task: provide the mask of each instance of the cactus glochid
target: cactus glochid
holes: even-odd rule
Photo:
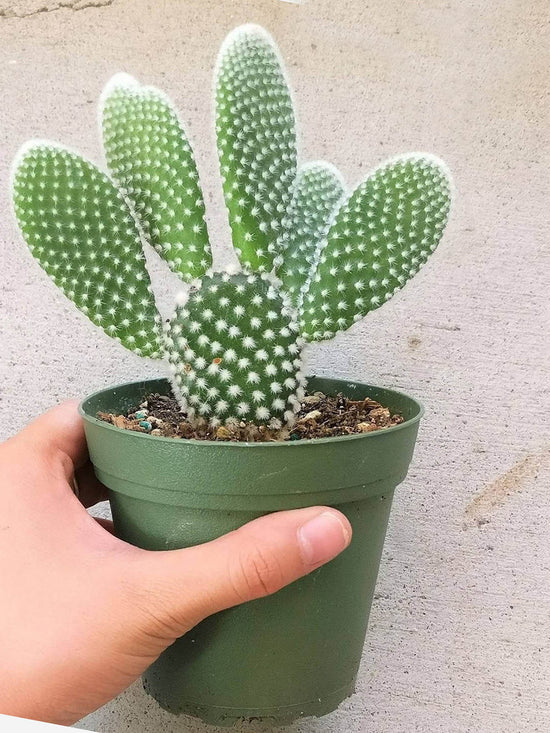
[[[202,416],[213,425],[244,419],[276,427],[291,423],[304,393],[305,382],[300,369],[303,344],[332,337],[384,303],[416,273],[436,247],[442,235],[450,208],[450,180],[444,163],[429,154],[410,154],[394,158],[377,168],[350,194],[336,168],[322,161],[298,165],[292,98],[277,48],[263,28],[247,25],[234,30],[223,43],[216,68],[216,135],[222,182],[234,247],[241,266],[221,272],[213,271],[203,200],[192,150],[172,102],[161,92],[120,73],[107,84],[100,101],[101,128],[109,176],[74,152],[50,142],[34,141],[25,145],[17,156],[13,172],[13,201],[19,227],[34,257],[69,299],[106,333],[139,355],[168,361],[174,393],[191,420]],[[187,286],[178,297],[174,316],[162,328],[145,263],[143,243],[151,245]]]

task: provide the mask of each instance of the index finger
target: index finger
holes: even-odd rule
[[[27,442],[36,450],[48,456],[59,454],[64,457],[63,464],[65,473],[68,481],[72,477],[74,470],[84,465],[88,458],[88,454],[84,431],[83,421],[78,412],[78,399],[71,399],[51,409],[34,420],[16,436],[15,440]]]

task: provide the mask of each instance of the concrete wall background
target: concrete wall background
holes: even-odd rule
[[[311,350],[309,369],[399,387],[421,398],[428,408],[411,474],[397,493],[369,630],[357,695],[326,719],[295,724],[293,732],[480,731],[484,733],[550,730],[550,696],[549,369],[549,117],[548,80],[550,18],[546,0],[417,0],[308,0],[299,6],[272,0],[27,0],[0,0],[0,341],[0,438],[5,438],[43,410],[67,396],[82,395],[108,384],[156,374],[157,366],[142,362],[95,331],[55,290],[26,251],[12,222],[6,184],[10,161],[19,145],[29,137],[55,138],[100,161],[94,104],[109,75],[123,69],[170,92],[182,112],[198,158],[215,248],[222,260],[229,240],[217,174],[211,124],[210,77],[218,46],[228,30],[246,20],[264,24],[278,39],[296,91],[304,158],[326,157],[340,167],[351,184],[388,155],[425,148],[445,158],[454,172],[458,196],[446,237],[430,263],[400,295],[335,342]],[[82,727],[104,732],[189,731],[206,733],[205,726],[162,713],[136,683],[127,693],[81,722]]]

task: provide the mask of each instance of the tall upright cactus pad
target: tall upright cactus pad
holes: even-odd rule
[[[160,320],[152,295],[139,233],[135,222],[122,196],[107,176],[90,162],[66,149],[51,143],[38,143],[24,147],[16,160],[13,177],[13,194],[16,217],[22,233],[33,255],[63,293],[98,326],[126,347],[143,356],[160,357]]]
[[[413,154],[396,158],[376,169],[351,195],[337,213],[321,253],[316,273],[310,283],[303,304],[301,323],[302,332],[307,340],[321,340],[330,338],[384,303],[416,273],[436,247],[443,233],[450,206],[450,183],[445,165],[435,157]]]
[[[187,301],[177,309],[175,316],[165,329],[168,357],[172,369],[175,392],[191,416],[198,415],[206,417],[214,424],[233,419],[240,419],[280,426],[283,421],[290,422],[303,394],[303,379],[300,370],[300,354],[303,341],[298,334],[299,328],[291,305],[267,275],[214,273],[203,278],[198,289],[193,288]]]
[[[278,248],[280,264],[277,270],[277,275],[296,306],[300,305],[307,284],[312,273],[312,269],[318,258],[318,248],[323,242],[338,207],[345,197],[345,186],[342,176],[334,166],[323,161],[304,164],[298,171],[291,201]]]
[[[129,200],[147,238],[157,251],[184,281],[190,281],[202,275],[211,264],[212,260],[205,218],[205,209],[193,152],[173,105],[162,92],[152,87],[142,86],[133,78],[125,74],[117,74],[107,85],[102,96],[101,117],[105,153],[110,172]]]
[[[291,196],[296,172],[296,137],[293,104],[283,68],[275,45],[265,30],[256,26],[243,26],[230,33],[221,49],[216,70],[216,132],[223,188],[231,226],[234,246],[243,266],[250,271],[271,271],[276,250],[276,243]]]

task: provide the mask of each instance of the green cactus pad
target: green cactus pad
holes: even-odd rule
[[[345,194],[345,186],[342,176],[334,166],[323,161],[307,163],[299,169],[292,198],[284,225],[284,231],[280,238],[279,251],[280,266],[277,270],[277,275],[296,306],[300,305],[304,290],[312,274],[312,266],[318,259],[317,249],[323,243],[335,213]]]
[[[93,164],[66,149],[50,143],[38,142],[22,149],[15,162],[13,178],[13,201],[19,226],[32,254],[65,295],[98,326],[129,349],[143,356],[160,358],[159,340],[160,319],[152,296],[138,229],[126,203],[109,178]]]
[[[231,226],[234,246],[243,266],[249,271],[271,271],[282,222],[292,195],[292,188],[296,173],[296,143],[295,122],[291,96],[276,46],[265,30],[256,26],[243,26],[230,33],[220,51],[216,73],[216,126],[219,158],[225,198]]]
[[[172,321],[166,325],[165,339],[175,394],[191,418],[203,416],[213,424],[244,420],[279,427],[283,421],[291,422],[303,393],[304,381],[300,371],[300,354],[303,340],[298,334],[298,325],[288,299],[281,297],[277,286],[268,275],[214,273],[203,278],[196,288],[192,288],[187,301],[178,307]]]
[[[330,338],[384,303],[416,273],[435,249],[443,233],[450,206],[450,182],[445,165],[433,156],[414,154],[393,159],[375,170],[351,195],[339,209],[328,233],[326,243],[321,251],[318,266],[304,299],[301,321],[302,333],[307,340],[316,341]]]
[[[101,111],[104,147],[109,170],[129,201],[148,240],[174,271],[186,282],[200,276],[211,266],[212,259],[205,218],[205,209],[193,152],[174,108],[169,99],[159,90],[141,85],[129,75],[117,74],[108,84],[102,96]]]

